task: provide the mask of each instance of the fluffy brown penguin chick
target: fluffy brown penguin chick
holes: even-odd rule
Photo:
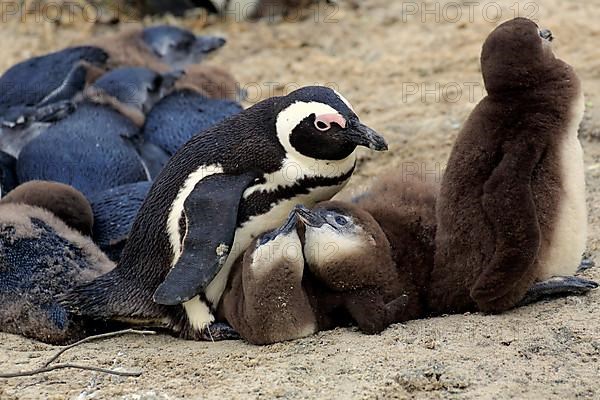
[[[439,189],[439,185],[435,182],[427,182],[424,176],[405,176],[395,173],[391,173],[382,178],[377,179],[367,192],[353,199],[353,203],[370,214],[377,222],[385,234],[390,243],[392,255],[400,277],[414,284],[418,292],[418,296],[412,296],[409,300],[413,305],[406,309],[412,311],[405,317],[412,318],[420,317],[425,312],[427,293],[429,288],[430,276],[434,263],[436,224],[435,205]]]
[[[461,312],[474,309],[490,312],[498,312],[511,308],[527,297],[531,298],[544,293],[582,293],[597,285],[593,282],[572,276],[576,272],[586,245],[587,221],[583,159],[577,133],[584,109],[583,95],[579,80],[571,66],[553,56],[551,44],[552,34],[526,18],[517,18],[502,24],[491,33],[484,43],[481,56],[482,73],[488,95],[475,108],[464,125],[453,147],[442,182],[437,208],[437,228],[435,266],[432,276],[430,307],[437,312]]]
[[[334,297],[327,295],[321,296],[318,308],[323,312],[340,312],[328,302],[341,302],[342,307],[364,333],[372,334],[380,332],[392,323],[402,322],[419,314],[417,290],[411,281],[400,275],[393,258],[390,243],[376,220],[367,212],[354,205],[337,201],[320,202],[312,211],[302,207],[297,208],[298,215],[305,227],[303,248],[307,267],[317,280],[338,296]]]
[[[304,260],[301,242],[296,229],[296,215],[293,211],[283,226],[255,239],[243,255],[237,260],[220,304],[219,309],[220,317],[228,321],[237,332],[247,341],[254,344],[267,344],[309,336],[318,330],[317,318],[303,283],[304,269]]]
[[[90,236],[92,231],[93,223],[93,212],[90,204],[86,198],[81,192],[70,186],[62,183],[36,180],[24,183],[15,188],[0,200],[0,204],[24,204],[41,208],[51,212],[71,228],[76,230],[85,235]]]

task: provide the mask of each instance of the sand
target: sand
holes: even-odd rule
[[[353,329],[339,329],[300,340],[256,348],[241,341],[213,343],[184,341],[165,335],[144,337],[130,336],[86,344],[65,354],[61,360],[106,367],[141,368],[144,374],[138,378],[119,378],[85,371],[63,370],[36,377],[0,380],[0,399],[73,398],[83,399],[276,398],[354,399],[389,398],[600,398],[600,289],[586,296],[557,299],[493,316],[480,314],[454,315],[393,325],[380,335],[366,336]],[[454,139],[465,117],[484,94],[478,60],[482,40],[498,23],[515,15],[532,15],[555,34],[555,53],[577,68],[587,97],[586,115],[581,132],[585,154],[590,223],[588,248],[596,262],[600,238],[600,81],[600,3],[596,0],[563,1],[549,0],[515,6],[512,1],[493,3],[414,3],[379,0],[363,0],[357,9],[343,0],[333,16],[324,8],[305,20],[252,23],[226,22],[193,18],[167,21],[207,32],[226,34],[230,43],[209,62],[229,68],[255,100],[290,90],[298,86],[317,83],[334,85],[351,101],[363,121],[384,134],[390,143],[390,151],[384,154],[363,152],[357,173],[341,197],[360,191],[372,177],[391,168],[397,173],[409,173],[416,168],[431,171],[430,179],[438,179]],[[15,61],[122,27],[95,28],[89,24],[61,25],[41,21],[19,24],[9,19],[1,24],[0,69],[6,69]],[[52,354],[57,348],[12,335],[0,334],[0,370],[32,369]],[[600,267],[583,274],[600,281]]]

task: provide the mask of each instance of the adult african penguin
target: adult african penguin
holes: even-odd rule
[[[213,312],[225,287],[232,264],[258,234],[277,227],[298,202],[309,206],[318,201],[331,198],[347,183],[355,168],[357,146],[365,146],[378,151],[388,149],[385,140],[373,130],[361,123],[347,100],[334,90],[318,86],[310,86],[296,90],[288,95],[264,100],[194,137],[173,156],[155,181],[137,216],[118,267],[111,273],[77,289],[70,297],[69,303],[82,314],[104,318],[136,320],[143,324],[158,323],[178,329],[172,317],[182,302],[189,323],[200,335],[214,320]]]
[[[482,74],[488,95],[475,108],[464,125],[453,147],[443,179],[437,205],[437,227],[435,265],[431,279],[431,308],[438,312],[459,312],[476,307],[482,311],[497,312],[511,308],[539,283],[552,279],[553,291],[559,286],[576,293],[594,286],[581,278],[568,277],[575,274],[586,246],[587,218],[582,148],[577,136],[584,109],[583,92],[578,78],[571,66],[554,56],[551,44],[552,34],[526,18],[517,18],[499,25],[484,42],[481,57]]]

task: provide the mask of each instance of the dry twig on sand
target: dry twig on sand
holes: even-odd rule
[[[156,331],[146,331],[131,329],[124,330],[91,336],[85,338],[77,342],[62,348],[48,360],[39,368],[27,371],[12,372],[6,373],[0,373],[0,378],[9,378],[31,376],[60,369],[69,368],[88,370],[115,375],[120,376],[136,377],[141,375],[143,371],[123,371],[106,369],[98,367],[81,365],[69,363],[64,363],[49,365],[60,357],[66,351],[87,342],[108,338],[129,334],[150,335],[156,334]]]

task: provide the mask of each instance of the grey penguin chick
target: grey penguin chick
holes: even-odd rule
[[[92,41],[88,44],[101,48],[109,55],[108,64],[111,68],[127,66],[135,66],[149,68],[162,73],[175,69],[183,69],[187,66],[201,62],[207,55],[223,46],[227,42],[223,37],[196,35],[189,31],[175,26],[160,25],[146,28],[132,28],[113,35],[106,35]]]
[[[24,145],[41,133],[50,122],[61,118],[73,111],[72,102],[93,78],[95,70],[104,66],[108,56],[102,49],[90,46],[68,47],[60,51],[28,59],[17,64],[7,70],[0,78],[0,85],[3,89],[0,95],[0,150],[16,157]]]
[[[177,151],[156,179],[137,216],[118,267],[107,275],[74,291],[69,300],[79,313],[110,319],[138,319],[140,324],[161,322],[176,331],[184,329],[187,323],[201,338],[214,320],[213,313],[225,288],[232,265],[257,235],[280,225],[294,206],[299,203],[310,205],[334,195],[346,184],[355,168],[357,146],[364,146],[376,150],[387,150],[385,139],[360,122],[347,100],[332,89],[310,85],[284,96],[267,99],[225,120],[193,138]],[[181,323],[176,319],[183,305],[187,319]]]
[[[110,271],[115,266],[93,243],[90,239],[68,226],[53,213],[62,214],[68,221],[77,221],[89,212],[89,205],[81,196],[78,203],[72,196],[72,189],[59,184],[47,183],[44,189],[47,199],[67,198],[71,200],[70,216],[65,214],[64,204],[41,201],[47,209],[40,208],[35,202],[43,198],[37,193],[24,193],[40,189],[32,184],[23,189],[20,196],[15,196],[11,199],[4,199],[0,206],[0,331],[21,335],[52,344],[63,344],[78,340],[95,330],[94,326],[83,319],[70,314],[59,302],[60,297],[76,285],[90,280]],[[83,230],[92,230],[90,225]],[[27,205],[22,201],[31,201]]]
[[[17,161],[17,175],[20,182],[35,180],[50,180],[64,183],[72,186],[89,196],[113,187],[135,182],[149,180],[150,175],[145,163],[137,152],[137,146],[140,141],[140,126],[145,118],[144,111],[150,109],[153,103],[173,85],[176,77],[171,74],[165,76],[144,68],[124,68],[114,70],[104,75],[85,91],[85,98],[78,106],[74,113],[52,125],[40,136],[26,145]]]
[[[430,307],[437,312],[461,312],[476,308],[489,312],[499,312],[515,306],[529,293],[536,292],[539,283],[552,279],[554,292],[561,285],[563,293],[583,293],[597,284],[574,276],[586,246],[587,226],[583,156],[577,133],[584,109],[583,94],[579,80],[572,67],[553,55],[551,43],[552,36],[549,30],[540,30],[534,22],[524,18],[516,18],[500,25],[490,34],[483,45],[481,63],[485,86],[488,94],[475,108],[464,125],[453,147],[442,182],[437,207],[437,225],[435,267],[432,274]]]

